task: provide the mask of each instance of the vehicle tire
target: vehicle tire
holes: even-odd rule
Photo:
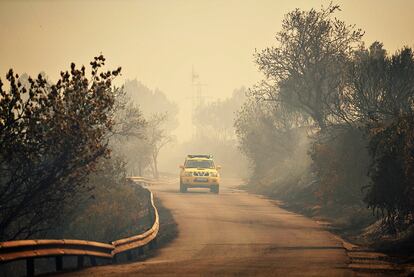
[[[217,194],[219,194],[219,186],[218,185],[214,185],[216,186],[212,186],[210,189],[210,192]]]
[[[183,193],[187,192],[187,188],[184,184],[180,183],[180,192]]]

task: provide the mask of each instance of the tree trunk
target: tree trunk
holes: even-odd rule
[[[154,178],[157,179],[158,179],[159,175],[158,168],[157,160],[157,156],[153,156],[154,173]]]

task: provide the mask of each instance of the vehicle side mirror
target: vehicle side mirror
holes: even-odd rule
[[[179,168],[184,169],[184,165],[179,165]]]
[[[217,167],[216,165],[216,169],[219,170],[222,168],[219,164]]]

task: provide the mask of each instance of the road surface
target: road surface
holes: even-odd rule
[[[178,192],[178,185],[154,185],[151,189],[166,208],[170,209],[178,226],[178,237],[159,251],[156,256],[145,261],[91,268],[69,274],[79,276],[167,276],[171,275],[182,276],[279,276],[356,276],[354,272],[348,268],[349,259],[340,241],[316,222],[303,216],[284,210],[265,198],[247,193],[236,189],[237,181],[225,180],[219,196],[202,189],[192,190],[185,194]]]

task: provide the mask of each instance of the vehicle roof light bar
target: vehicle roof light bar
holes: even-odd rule
[[[202,158],[211,159],[214,157],[211,155],[195,154],[191,154],[193,155],[187,155],[188,158]]]

